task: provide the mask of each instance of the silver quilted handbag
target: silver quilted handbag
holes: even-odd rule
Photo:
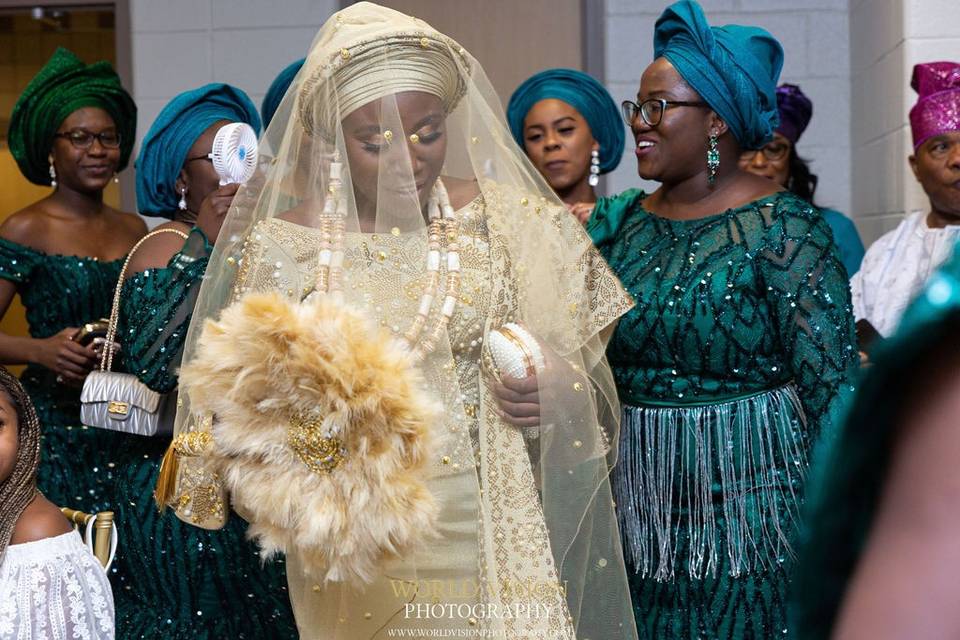
[[[84,425],[144,436],[160,436],[172,434],[176,408],[177,391],[166,394],[155,392],[138,379],[136,375],[111,371],[114,353],[113,347],[116,336],[122,286],[131,257],[144,241],[151,237],[164,232],[176,233],[186,241],[188,235],[178,230],[169,228],[157,230],[147,234],[132,248],[123,265],[115,292],[110,319],[99,370],[90,372],[84,382],[81,394],[81,421]]]

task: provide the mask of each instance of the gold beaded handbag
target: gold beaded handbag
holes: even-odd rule
[[[164,232],[174,233],[186,240],[188,235],[179,230],[169,228],[156,230],[144,236],[131,250],[123,264],[115,291],[99,370],[91,371],[85,380],[81,394],[81,423],[88,426],[146,436],[160,436],[172,434],[176,409],[177,392],[163,394],[152,390],[133,374],[111,371],[113,360],[122,287],[129,263],[136,250],[149,238]]]

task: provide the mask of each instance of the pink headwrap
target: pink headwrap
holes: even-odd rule
[[[960,131],[960,63],[942,61],[914,65],[911,87],[918,93],[918,101],[910,112],[910,121],[914,147],[914,151],[929,138],[947,132]]]

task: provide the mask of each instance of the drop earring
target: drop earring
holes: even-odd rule
[[[49,169],[49,175],[51,180],[50,185],[53,189],[57,189],[56,171],[52,160],[50,160]]]
[[[708,184],[712,186],[715,184],[718,170],[720,163],[720,157],[718,149],[718,139],[715,133],[710,135],[709,142],[709,147],[707,152]]]
[[[183,211],[187,210],[187,203],[185,199],[186,189],[185,187],[180,189],[181,197],[178,203],[178,208]]]
[[[118,173],[115,172],[113,177],[113,181],[115,184],[119,184],[119,180]]]
[[[590,176],[589,174],[588,183],[591,187],[595,187],[599,182],[600,165],[599,156],[599,150],[595,149],[591,151]]]

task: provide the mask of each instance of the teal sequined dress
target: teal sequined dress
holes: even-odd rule
[[[641,191],[599,201],[587,229],[637,304],[619,323],[607,351],[624,409],[619,461],[614,471],[614,487],[639,635],[650,640],[701,638],[746,639],[788,637],[787,590],[809,451],[818,435],[828,430],[850,387],[858,362],[847,279],[826,221],[811,206],[789,193],[780,193],[719,214],[696,220],[669,220],[645,211]]]
[[[116,562],[117,576],[114,582],[117,637],[173,640],[266,639],[298,638],[286,586],[285,566],[282,560],[262,563],[254,546],[245,537],[247,524],[234,516],[222,530],[208,531],[182,523],[168,510],[160,514],[151,498],[161,461],[170,439],[120,434],[117,449],[118,477],[116,508],[121,544]],[[124,347],[124,366],[151,388],[160,392],[172,392],[177,386],[176,370],[180,363],[185,336],[211,248],[201,232],[194,229],[183,248],[164,268],[147,270],[128,277],[123,286],[118,336]]]
[[[58,383],[54,372],[38,364],[28,364],[20,379],[36,408],[42,427],[41,463],[38,473],[38,487],[55,504],[90,511],[109,509],[112,501],[111,491],[115,481],[116,465],[112,457],[116,439],[113,433],[80,426],[80,388]],[[94,258],[46,254],[0,237],[0,277],[15,284],[25,309],[32,338],[47,338],[68,327],[76,327],[109,315],[122,260],[102,262]]]

